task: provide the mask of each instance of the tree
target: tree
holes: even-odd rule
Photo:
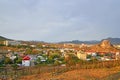
[[[55,66],[60,65],[60,63],[57,59],[54,63]]]
[[[41,63],[41,59],[40,58],[36,58],[38,59],[36,60],[39,65]]]
[[[22,64],[22,58],[18,57],[16,61],[16,63],[21,64]]]
[[[56,53],[53,54],[49,56],[53,59],[58,58],[60,58],[60,55]]]
[[[87,58],[91,59],[92,57],[92,55],[87,55]]]
[[[12,62],[12,60],[10,58],[6,57],[4,61],[5,64],[11,64]]]
[[[31,54],[32,52],[33,51],[29,48],[28,48],[25,53],[27,54]]]
[[[54,63],[54,59],[53,59],[49,57],[48,58],[46,62],[48,64],[53,64]]]
[[[38,54],[40,52],[37,50],[33,49],[31,53],[34,54]]]
[[[74,54],[68,54],[68,56],[69,57],[65,58],[65,62],[69,65],[74,65],[80,61]]]

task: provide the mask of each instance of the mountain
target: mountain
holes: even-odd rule
[[[103,40],[98,44],[94,45],[90,47],[88,51],[101,52],[111,52],[116,53],[114,52],[119,52],[120,50],[119,50],[113,46],[109,40]]]
[[[107,39],[102,39],[101,41],[95,40],[85,41],[81,41],[77,40],[69,41],[59,42],[62,43],[67,43],[80,44],[84,43],[85,44],[96,44],[101,42],[103,40],[108,40],[113,44],[120,44],[120,38],[105,38]]]
[[[106,39],[107,40],[103,40],[97,45],[103,48],[111,48],[109,47],[113,48],[113,46],[110,41]]]
[[[10,39],[6,38],[2,36],[0,36],[0,41],[7,40],[12,40]]]
[[[89,41],[85,41],[73,40],[74,41],[69,41],[59,42],[62,43],[68,43],[79,44],[83,44],[81,43],[88,44],[96,44],[100,42],[101,41],[93,40]]]
[[[108,40],[112,43],[110,44],[120,44],[120,38],[114,38],[108,37],[110,38],[102,39],[101,41],[97,40],[84,41],[76,40],[69,41],[57,42],[60,43],[67,43],[80,44],[84,43],[85,44],[97,44],[101,42],[103,40]],[[2,36],[0,36],[0,41],[7,40],[11,40],[13,39],[9,39]]]
[[[108,40],[113,44],[120,44],[120,38],[113,38],[109,37],[111,38],[105,38]]]

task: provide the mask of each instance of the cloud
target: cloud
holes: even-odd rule
[[[0,34],[4,35],[9,38],[27,40],[40,40],[52,42],[56,41],[73,40],[75,39],[84,40],[100,39],[108,37],[119,37],[120,33],[119,33],[120,10],[119,12],[120,4],[119,6],[120,2],[119,0],[93,0],[67,0],[10,0],[12,1],[6,0],[0,0],[0,27],[1,25]]]

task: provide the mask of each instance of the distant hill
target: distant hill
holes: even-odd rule
[[[1,36],[0,36],[0,41],[7,40],[12,40]]]
[[[80,44],[84,43],[85,44],[97,44],[101,42],[103,40],[108,40],[113,44],[120,44],[120,38],[114,38],[108,37],[110,38],[103,39],[99,41],[100,40],[96,40],[84,41],[76,40],[68,41],[58,42],[61,43],[67,43]],[[11,40],[13,39],[9,39],[2,36],[0,36],[0,41],[7,40]],[[32,41],[35,42],[40,42],[38,41]],[[45,41],[44,43],[46,43]]]
[[[100,41],[93,40],[91,41],[85,41],[73,40],[74,41],[69,41],[59,42],[62,43],[68,43],[79,44],[83,44],[81,43],[88,44],[96,44],[100,42]]]
[[[92,45],[88,47],[84,47],[84,46],[80,48],[86,52],[96,52],[104,54],[103,53],[105,54],[108,53],[113,53],[120,52],[120,49],[116,49],[118,48],[114,47],[114,45],[112,45],[110,41],[105,39],[101,41],[100,42],[100,43],[93,45]]]
[[[89,51],[100,52],[111,52],[116,53],[114,52],[119,52],[120,50],[116,48],[112,45],[110,41],[105,39],[106,40],[102,40],[99,44],[94,45],[90,47]]]
[[[120,44],[120,38],[105,38],[108,40],[113,44]]]
[[[84,41],[75,40],[71,41],[67,41],[61,42],[59,43],[67,43],[80,44],[84,43],[85,44],[95,44],[99,43],[103,40],[108,40],[113,44],[120,44],[120,38],[105,38],[107,39],[103,39],[99,41],[97,40]]]

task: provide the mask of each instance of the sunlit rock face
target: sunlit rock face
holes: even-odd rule
[[[109,40],[104,40],[100,43],[100,47],[105,48],[109,48],[114,46],[110,43],[110,41]]]
[[[87,52],[92,52],[105,53],[113,53],[120,52],[120,50],[114,47],[109,40],[102,40],[100,43],[93,45],[87,48],[85,48],[83,49]]]

